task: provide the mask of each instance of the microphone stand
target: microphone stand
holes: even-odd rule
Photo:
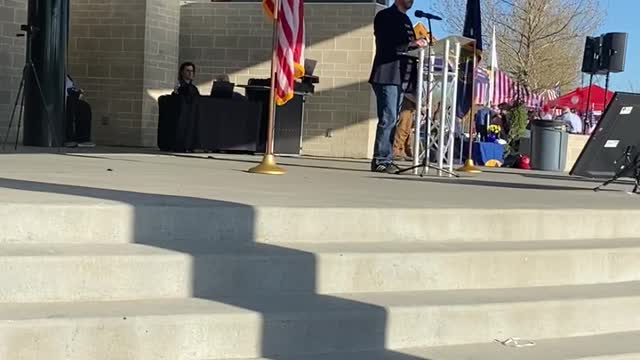
[[[418,168],[422,168],[422,172],[420,173],[420,177],[424,177],[430,167],[428,158],[430,143],[429,139],[430,135],[430,126],[431,114],[427,112],[426,116],[427,120],[425,138],[425,154],[422,163],[404,169],[400,169],[395,172],[395,174],[401,174]],[[427,47],[428,57],[427,76],[428,82],[427,91],[430,92],[432,91],[431,77],[432,65],[431,59],[432,55],[432,46],[433,40],[431,18],[427,17],[429,36]],[[417,105],[422,103],[422,98],[416,98],[416,116],[420,118],[422,117],[421,108],[419,109]],[[443,168],[435,167],[438,170],[453,176],[455,177],[459,177],[459,175]],[[418,135],[415,138],[419,140],[420,127],[417,121],[417,126],[415,130]],[[424,67],[424,56],[421,56],[419,67]],[[423,79],[418,78],[417,81],[419,87],[421,88],[423,83]],[[414,144],[414,149],[420,147],[419,141]],[[422,95],[422,91],[417,89],[416,92]],[[414,154],[419,154],[419,151],[414,150]],[[448,64],[443,63],[443,66],[448,66]],[[419,75],[423,73],[423,71],[419,71]],[[440,111],[447,111],[445,109]]]

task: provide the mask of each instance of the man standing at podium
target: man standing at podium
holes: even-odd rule
[[[416,74],[417,70],[415,60],[403,54],[410,50],[426,46],[428,42],[424,39],[416,40],[414,29],[410,19],[406,13],[413,5],[413,0],[396,0],[392,6],[377,13],[374,20],[374,33],[376,41],[376,52],[369,81],[376,96],[378,120],[371,170],[377,172],[395,173],[398,169],[393,162],[393,147],[394,132],[403,95],[416,80]]]

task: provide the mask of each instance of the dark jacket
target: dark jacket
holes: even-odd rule
[[[417,71],[415,59],[399,54],[411,50],[409,46],[410,42],[415,40],[415,35],[411,21],[408,16],[397,9],[396,5],[393,5],[388,8],[380,11],[376,14],[374,21],[374,32],[376,43],[376,51],[369,82],[373,84],[394,85],[406,85],[415,82]]]
[[[193,84],[193,81],[187,81],[180,79],[179,79],[173,92],[179,95],[180,95],[192,97],[193,96],[200,96],[199,91],[197,87]]]

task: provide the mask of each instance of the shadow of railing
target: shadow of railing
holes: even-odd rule
[[[257,220],[255,208],[245,204],[197,198],[104,189],[99,188],[0,178],[0,188],[87,198],[130,205],[134,212],[130,242],[178,251],[192,256],[192,280],[193,297],[211,300],[258,312],[263,317],[258,355],[272,360],[288,360],[299,359],[301,354],[323,354],[343,351],[342,355],[317,355],[314,359],[353,359],[352,351],[364,351],[366,359],[417,360],[421,358],[386,350],[387,311],[384,307],[316,293],[316,269],[318,265],[314,254],[285,247],[255,242]],[[224,331],[217,333],[211,331],[203,339],[224,341]],[[202,359],[213,359],[209,354],[200,354]],[[185,339],[185,347],[192,340]]]

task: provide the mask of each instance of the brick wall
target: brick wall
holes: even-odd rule
[[[306,57],[318,60],[316,72],[320,79],[315,95],[309,98],[305,108],[305,118],[303,140],[303,154],[311,155],[364,158],[370,157],[375,133],[375,114],[370,87],[367,83],[374,49],[372,21],[378,7],[372,3],[357,4],[347,3],[315,3],[305,5],[307,44]],[[203,3],[184,4],[181,10],[180,35],[180,61],[194,61],[198,67],[197,79],[201,92],[208,93],[214,76],[227,73],[236,83],[245,83],[252,77],[265,78],[269,77],[271,39],[271,27],[263,13],[260,3]]]
[[[15,35],[20,32],[20,24],[26,23],[26,1],[22,0],[0,0],[0,82],[2,86],[0,89],[0,142],[4,140],[5,133],[9,120],[15,99],[16,93],[22,73],[25,57],[25,37],[17,38]],[[14,121],[10,142],[13,144],[15,132],[17,129],[17,114],[15,123]]]
[[[140,126],[142,106],[145,18],[146,5],[144,0],[74,0],[71,4],[69,51],[69,71],[78,86],[84,89],[86,100],[91,104],[93,112],[93,139],[100,144],[117,145],[138,145],[140,140]]]
[[[146,25],[144,51],[144,78],[143,87],[145,91],[143,95],[143,109],[141,123],[141,146],[156,146],[158,113],[157,100],[158,91],[162,93],[166,93],[175,86],[178,66],[178,40],[180,9],[180,3],[176,0],[147,0],[146,15]]]
[[[71,23],[69,47],[70,73],[86,93],[86,100],[91,104],[93,112],[93,136],[96,142],[109,145],[154,146],[157,117],[157,104],[149,94],[149,89],[170,87],[172,82],[169,73],[175,73],[177,64],[177,35],[179,19],[179,4],[177,0],[74,0],[71,5]]]
[[[213,76],[228,73],[236,83],[245,83],[251,77],[269,77],[271,28],[262,11],[260,3],[198,2],[180,6],[178,0],[74,0],[71,4],[71,27],[69,45],[69,70],[79,86],[83,88],[94,112],[93,139],[100,144],[141,146],[155,146],[158,96],[171,91],[175,80],[177,67],[180,61],[194,61],[198,66],[198,78],[202,93],[209,93]],[[319,60],[316,72],[321,78],[316,95],[310,97],[306,105],[303,144],[303,154],[346,157],[370,157],[375,131],[375,103],[367,79],[373,54],[372,18],[379,7],[372,3],[311,3],[306,5],[307,57]],[[24,59],[24,39],[15,38],[15,34],[26,18],[26,1],[0,0],[0,80],[9,85],[0,90],[0,131],[6,127]]]
[[[307,107],[307,121],[305,125],[304,149],[307,154],[362,158],[371,156],[375,134],[375,115],[370,85],[367,83],[374,53],[374,43],[372,22],[377,8],[375,4],[313,4],[306,7],[307,25],[308,57],[319,60],[319,67],[322,84],[318,96],[311,97]],[[332,131],[332,136],[328,138],[327,133]]]

